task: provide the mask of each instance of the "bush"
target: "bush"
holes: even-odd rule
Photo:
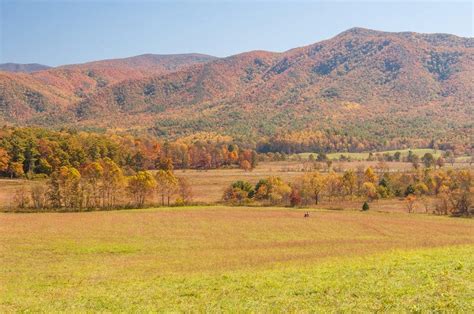
[[[187,203],[183,198],[179,197],[175,200],[175,206],[186,206],[187,204]]]
[[[363,206],[362,207],[362,211],[366,211],[369,210],[369,206],[368,202],[364,202]]]

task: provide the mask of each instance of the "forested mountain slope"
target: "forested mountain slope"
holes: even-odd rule
[[[35,72],[30,74],[0,72],[0,114],[6,120],[19,123],[55,125],[66,122],[73,123],[75,119],[72,113],[76,107],[84,98],[88,97],[106,87],[127,80],[139,79],[149,76],[168,73],[185,68],[192,65],[211,61],[217,58],[211,56],[196,54],[159,55],[147,54],[129,58],[105,60],[73,65],[68,65]]]
[[[474,39],[443,34],[390,33],[358,28],[353,28],[325,41],[279,53],[255,51],[184,67],[168,68],[166,72],[109,83],[99,88],[97,82],[82,95],[70,98],[67,106],[61,107],[61,93],[69,88],[53,85],[57,90],[44,90],[39,97],[44,97],[49,105],[43,111],[30,105],[30,115],[18,120],[22,122],[72,124],[84,127],[94,127],[149,130],[161,136],[177,137],[203,131],[212,131],[257,142],[266,141],[277,143],[293,142],[303,146],[310,146],[315,139],[332,137],[337,139],[328,140],[329,149],[343,149],[360,150],[375,147],[401,147],[405,145],[427,146],[433,140],[443,142],[449,141],[469,146],[473,123],[474,83]],[[13,107],[6,95],[11,89],[18,90],[17,86],[0,89],[1,108]],[[14,105],[26,107],[27,98]],[[35,82],[41,72],[37,72],[33,77]],[[130,68],[141,68],[131,62]],[[66,66],[59,71],[68,71]]]

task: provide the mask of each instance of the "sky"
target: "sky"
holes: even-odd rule
[[[222,57],[253,50],[283,51],[333,37],[343,31],[356,26],[385,31],[413,31],[427,33],[449,33],[466,37],[473,37],[473,1],[426,1],[422,2],[400,1],[395,2],[385,1],[358,2],[354,1],[244,1],[240,0],[228,1],[175,1],[75,0],[51,1],[0,0],[0,62],[39,63],[53,66],[97,60],[132,56],[146,53],[167,54],[197,52]]]

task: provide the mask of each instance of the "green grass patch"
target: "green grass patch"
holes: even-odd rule
[[[4,286],[0,302],[0,311],[99,311],[126,312],[173,311],[250,312],[297,311],[324,312],[378,312],[460,312],[469,313],[474,311],[474,277],[473,246],[463,246],[409,251],[400,251],[355,258],[340,258],[325,262],[296,266],[276,265],[270,269],[193,274],[160,275],[153,272],[138,271],[133,265],[119,273],[94,271],[86,268],[79,272],[60,272],[55,276],[39,276],[28,280],[19,274],[15,281]]]

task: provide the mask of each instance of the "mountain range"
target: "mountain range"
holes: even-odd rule
[[[34,63],[29,64],[9,63],[2,63],[4,64],[0,64],[0,71],[13,72],[22,72],[29,73],[44,70],[51,68],[50,66]]]
[[[0,72],[0,123],[21,125],[72,126],[80,128],[94,128],[145,131],[164,137],[178,137],[200,132],[213,132],[247,139],[268,138],[291,133],[303,137],[312,132],[331,132],[368,141],[399,143],[410,140],[424,144],[430,140],[457,139],[469,144],[473,124],[474,86],[474,39],[445,34],[391,33],[354,27],[328,40],[282,52],[253,51],[222,58],[198,54],[166,55],[147,55],[64,66],[27,73]]]

